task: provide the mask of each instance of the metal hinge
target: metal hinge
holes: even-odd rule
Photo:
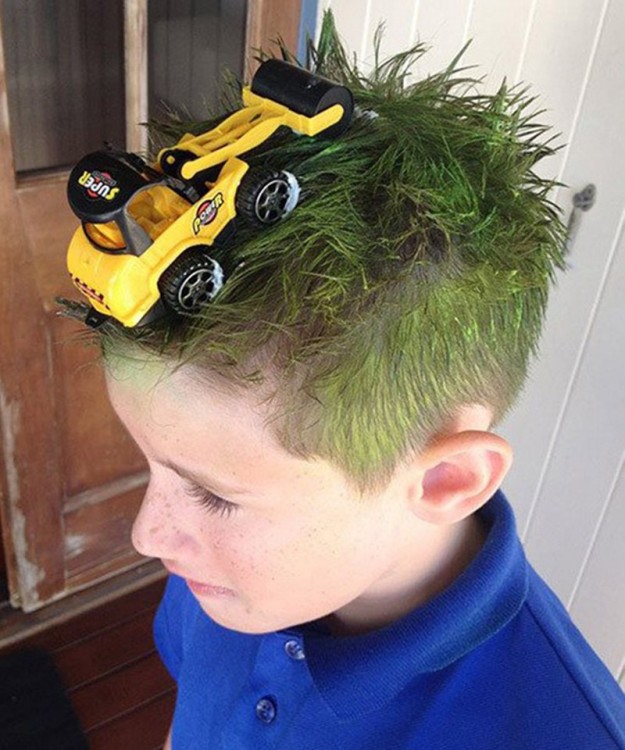
[[[570,250],[578,231],[582,212],[587,212],[595,205],[597,192],[595,184],[588,184],[584,189],[574,194],[572,199],[573,207],[567,224],[566,241],[566,249]]]

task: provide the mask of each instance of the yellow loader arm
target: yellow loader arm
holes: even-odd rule
[[[215,128],[196,136],[185,134],[173,148],[163,149],[158,156],[158,162],[165,173],[173,173],[185,180],[192,180],[205,170],[252,150],[264,142],[281,126],[286,126],[299,133],[310,136],[325,133],[334,137],[349,126],[353,109],[352,95],[348,89],[288,63],[278,60],[267,60],[259,67],[250,86],[243,87],[242,94],[244,107],[230,115]],[[190,158],[180,159],[181,152],[187,152]]]

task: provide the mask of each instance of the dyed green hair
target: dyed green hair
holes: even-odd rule
[[[105,351],[118,353],[129,345],[220,375],[243,387],[256,387],[264,373],[274,389],[272,425],[285,448],[300,456],[328,459],[363,489],[380,486],[409,451],[420,450],[464,404],[491,405],[497,422],[514,402],[525,380],[530,359],[536,353],[554,269],[563,267],[563,227],[548,196],[553,184],[533,172],[537,160],[554,152],[544,126],[537,123],[527,91],[502,85],[494,95],[484,95],[455,59],[444,72],[408,83],[408,72],[425,49],[420,45],[376,64],[366,76],[345,56],[330,14],[326,14],[317,47],[309,46],[309,68],[350,87],[357,107],[351,128],[336,140],[302,137],[282,128],[251,160],[295,173],[302,187],[301,202],[288,219],[266,230],[241,229],[229,251],[242,262],[213,303],[197,315],[166,320],[147,330],[128,330],[110,323],[100,329]],[[208,124],[197,123],[196,133]]]

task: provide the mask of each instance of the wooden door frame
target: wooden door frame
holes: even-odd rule
[[[148,122],[148,0],[124,0],[124,49],[125,73],[126,150],[142,153],[146,153],[148,144],[147,129],[140,124]]]
[[[28,612],[68,594],[62,553],[65,541],[63,519],[64,474],[56,432],[60,417],[55,399],[54,373],[50,327],[36,287],[33,260],[21,220],[17,197],[20,186],[15,174],[6,85],[0,0],[0,219],[3,236],[3,248],[0,254],[0,459],[0,520],[7,566],[7,575],[12,605]],[[128,148],[143,150],[146,130],[138,123],[147,121],[147,0],[125,0],[125,56],[127,91]],[[244,71],[253,71],[254,50],[280,35],[293,50],[297,49],[301,0],[248,0]],[[30,188],[45,178],[28,177]],[[65,173],[60,172],[51,179],[65,180]]]
[[[4,465],[0,511],[11,603],[27,610],[53,599],[64,589],[64,570],[58,550],[63,544],[62,513],[62,475],[55,431],[57,422],[50,351],[51,343],[43,309],[38,296],[27,239],[23,230],[18,206],[6,84],[2,22],[0,14],[0,224],[2,228],[4,249],[0,254],[0,410],[0,441]],[[37,543],[45,537],[46,544]]]
[[[277,53],[275,42],[277,38],[281,38],[293,53],[297,54],[302,14],[302,0],[249,0],[246,27],[244,70],[245,78],[249,81],[258,64],[254,58],[256,49],[262,49],[273,54]]]

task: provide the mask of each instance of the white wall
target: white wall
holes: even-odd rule
[[[534,363],[531,378],[516,409],[498,429],[515,447],[515,464],[503,487],[515,509],[529,559],[560,596],[583,633],[625,688],[625,326],[622,315],[625,296],[625,57],[625,2],[614,0],[320,0],[318,27],[323,10],[330,5],[347,46],[365,62],[371,56],[373,31],[380,20],[385,20],[384,53],[396,52],[419,40],[433,45],[414,74],[419,76],[444,67],[468,39],[473,39],[464,62],[479,65],[473,74],[486,76],[485,87],[493,90],[505,74],[509,81],[530,83],[547,113],[542,118],[553,124],[567,146],[543,165],[540,173],[557,177],[571,187],[559,189],[555,197],[569,217],[573,194],[592,182],[598,187],[596,207],[582,214],[568,260],[570,268],[560,278],[551,299],[540,359]]]

